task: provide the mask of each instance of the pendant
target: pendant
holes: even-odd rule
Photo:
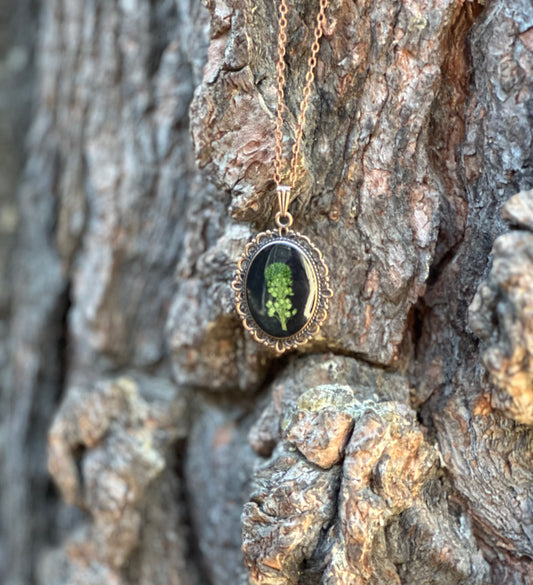
[[[317,334],[327,315],[329,299],[333,296],[329,283],[329,271],[320,251],[307,237],[284,226],[278,229],[259,233],[247,245],[239,261],[232,287],[236,295],[236,308],[246,330],[250,332],[255,340],[281,353],[305,343]]]

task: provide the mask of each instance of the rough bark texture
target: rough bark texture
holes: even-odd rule
[[[281,359],[249,339],[236,316],[230,284],[238,258],[252,233],[272,226],[275,196],[271,172],[274,152],[276,3],[271,0],[116,0],[43,0],[36,43],[35,105],[23,178],[19,187],[17,242],[13,248],[15,163],[2,163],[0,239],[1,486],[0,521],[0,581],[8,585],[101,585],[369,584],[440,585],[533,584],[533,8],[530,1],[410,0],[330,0],[306,126],[293,212],[296,226],[320,247],[330,267],[334,295],[326,323],[315,340]],[[290,151],[317,8],[315,0],[295,0],[288,14],[286,151]],[[0,88],[0,107],[7,103],[29,112],[14,91]],[[23,63],[7,36],[1,64]],[[1,150],[21,160],[21,142]]]

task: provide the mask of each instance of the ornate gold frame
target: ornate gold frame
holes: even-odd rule
[[[307,342],[316,335],[327,317],[329,300],[334,295],[329,283],[329,270],[323,258],[321,251],[311,242],[309,238],[295,231],[283,227],[278,230],[271,230],[257,234],[247,245],[244,252],[238,262],[236,274],[231,286],[235,292],[236,302],[236,308],[246,330],[250,332],[255,340],[273,349],[280,354]],[[280,243],[286,242],[297,249],[308,258],[313,268],[316,280],[317,294],[315,306],[310,317],[303,328],[293,335],[281,338],[273,336],[263,330],[254,319],[248,306],[246,291],[246,286],[248,271],[258,253],[273,242]]]

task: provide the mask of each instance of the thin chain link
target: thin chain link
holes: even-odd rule
[[[287,41],[286,32],[287,22],[286,18],[287,10],[286,0],[281,0],[279,8],[278,22],[279,26],[277,53],[278,51],[277,72],[277,94],[276,117],[276,124],[275,137],[276,141],[275,152],[275,168],[274,179],[278,187],[281,183],[282,159],[282,146],[283,134],[282,130],[283,122],[284,103],[285,65],[286,41]]]
[[[325,12],[329,0],[320,0],[320,6],[314,31],[314,41],[311,48],[311,55],[308,61],[308,71],[305,78],[305,83],[295,135],[290,164],[290,169],[288,181],[288,186],[292,189],[296,183],[297,173],[297,164],[300,157],[301,144],[311,92],[311,87],[314,80],[314,74],[317,62],[317,55],[320,47],[319,41],[323,34],[326,21]],[[278,187],[281,185],[282,165],[283,118],[284,108],[285,65],[286,43],[287,39],[286,32],[287,23],[286,16],[288,10],[286,0],[280,0],[278,20],[279,25],[278,40],[277,86],[276,124],[275,137],[276,141],[275,152],[275,164],[274,179]]]

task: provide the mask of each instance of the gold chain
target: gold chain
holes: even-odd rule
[[[317,62],[317,55],[320,47],[319,41],[323,34],[324,26],[326,22],[325,11],[329,0],[320,0],[320,6],[316,21],[314,33],[314,41],[311,48],[311,55],[308,61],[308,71],[305,78],[305,84],[302,97],[290,164],[290,169],[288,181],[288,185],[281,185],[282,164],[283,118],[284,109],[285,59],[287,38],[286,33],[287,21],[286,17],[288,10],[286,0],[280,0],[278,24],[279,23],[278,43],[276,124],[275,135],[275,162],[274,179],[277,186],[280,210],[275,218],[279,227],[289,227],[292,223],[292,218],[287,210],[290,202],[290,190],[295,186],[297,170],[297,163],[300,156],[301,144],[311,90],[311,86],[314,80],[314,73]],[[280,223],[280,218],[287,218],[286,222]]]

